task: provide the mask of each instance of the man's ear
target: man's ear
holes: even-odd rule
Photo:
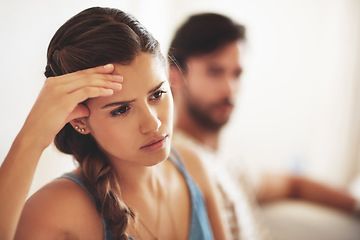
[[[183,91],[184,91],[184,86],[186,81],[184,77],[184,75],[181,69],[177,66],[170,66],[169,75],[170,86],[174,97],[175,99],[177,96],[181,96]]]
[[[169,77],[170,82],[170,86],[173,88],[177,88],[182,87],[182,86],[184,83],[184,77],[182,71],[178,68],[180,67],[174,66],[170,66]]]
[[[82,118],[78,118],[74,119],[69,122],[77,132],[78,132],[85,135],[90,133],[91,132],[88,126],[87,125],[86,120],[83,116]]]

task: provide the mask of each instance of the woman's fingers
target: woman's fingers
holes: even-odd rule
[[[93,68],[85,70],[82,71],[88,71],[92,72],[93,71],[99,73],[111,73],[113,72],[115,68],[113,64],[106,64],[108,65],[100,66]]]
[[[94,68],[84,70],[60,76],[56,77],[48,78],[44,85],[50,85],[49,87],[61,93],[70,93],[74,91],[78,90],[84,87],[88,87],[90,86],[95,87],[99,87],[116,90],[121,90],[121,84],[123,81],[123,77],[119,75],[111,74],[114,68],[112,64],[108,64],[107,67],[102,66]]]
[[[89,116],[89,112],[86,106],[79,104],[89,98],[108,96],[112,95],[116,91],[121,89],[122,77],[112,75],[115,67],[111,64],[106,65],[85,70],[56,77],[52,77],[47,79],[32,109],[28,117],[27,125],[30,124],[30,128],[37,128],[44,133],[45,142],[47,143],[51,140],[49,138],[54,137],[66,123],[76,118],[87,117]]]
[[[114,66],[115,65],[110,63],[102,66],[99,66],[87,69],[77,71],[77,72],[92,73],[98,73],[109,74],[113,72],[115,68]],[[77,73],[75,72],[73,73],[69,73],[72,74]]]
[[[108,96],[112,95],[116,91],[121,89],[122,77],[117,75],[112,74],[114,70],[114,64],[107,64],[109,65],[97,67],[47,79],[41,91],[28,116],[22,129],[22,133],[31,136],[37,134],[33,144],[45,148],[52,142],[55,136],[64,126],[68,122],[74,119],[89,116],[89,111],[86,106],[81,104],[84,101],[89,98]]]
[[[104,86],[84,86],[73,91],[69,93],[67,93],[65,97],[67,98],[66,104],[72,105],[70,104],[76,104],[81,103],[84,101],[90,98],[103,97],[112,95],[115,91],[119,90],[123,87],[120,83],[119,85],[115,85],[111,87],[113,88],[108,88]]]
[[[64,108],[69,107],[69,109],[74,109],[69,114],[66,120],[66,122],[68,122],[74,119],[84,117],[88,117],[90,113],[87,107],[80,102],[82,102],[89,98],[102,97],[109,96],[113,94],[115,90],[96,87],[85,87],[67,95],[66,100],[65,106],[62,107]],[[73,105],[74,103],[78,105],[74,106]]]
[[[75,81],[71,83],[64,86],[64,91],[66,91],[70,93],[85,87],[96,87],[109,89],[116,90],[120,90],[122,86],[122,84],[121,86],[123,80],[122,76],[118,75],[115,75],[93,74],[91,75],[83,76]]]
[[[79,102],[73,102],[77,104],[89,98],[101,96],[107,96],[112,95],[114,91],[120,90],[122,87],[123,77],[119,75],[110,74],[114,72],[114,64],[109,64],[97,67],[55,77],[48,78],[43,88],[44,92],[49,92],[51,97],[60,99],[68,95],[73,95],[79,97],[72,99]]]

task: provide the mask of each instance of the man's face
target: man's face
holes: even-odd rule
[[[185,74],[184,95],[185,106],[192,117],[199,125],[208,129],[216,131],[228,122],[234,106],[236,96],[239,89],[240,81],[239,81],[242,70],[240,54],[241,47],[238,41],[229,44],[216,51],[208,54],[189,58],[187,62],[187,70]]]

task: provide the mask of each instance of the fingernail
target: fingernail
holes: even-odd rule
[[[117,86],[117,88],[121,89],[122,88],[122,84],[115,82],[112,83],[116,86]]]
[[[120,75],[113,75],[114,79],[122,81],[123,79],[124,78]]]
[[[105,69],[108,69],[112,67],[112,64],[107,64],[103,66]]]
[[[111,95],[114,93],[114,90],[110,89],[106,89],[105,92],[106,94]]]

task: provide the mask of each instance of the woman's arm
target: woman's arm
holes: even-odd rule
[[[227,225],[228,223],[225,218],[224,213],[221,209],[222,203],[221,197],[218,189],[216,186],[214,181],[206,167],[196,152],[183,146],[176,146],[180,153],[188,171],[203,193],[208,213],[208,215],[215,239],[219,240],[230,239],[230,234],[228,231],[229,227]]]
[[[111,75],[114,69],[114,65],[110,64],[109,65],[98,67],[47,79],[42,90],[39,95],[22,128],[13,143],[0,169],[0,239],[4,240],[13,239],[19,218],[22,210],[40,157],[43,151],[53,140],[55,136],[62,128],[66,123],[73,119],[78,118],[85,117],[89,114],[87,108],[79,103],[89,98],[94,97],[111,95],[114,90],[119,90],[121,85],[113,83],[121,83],[122,77]]]

